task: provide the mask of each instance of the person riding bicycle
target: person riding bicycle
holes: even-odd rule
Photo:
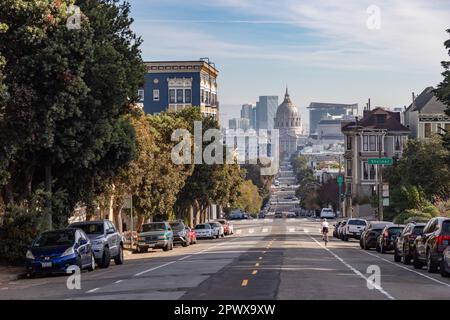
[[[324,218],[323,220],[322,218],[322,222],[321,224],[322,228],[323,240],[328,241],[329,224],[326,218]],[[326,237],[327,239],[324,238]]]

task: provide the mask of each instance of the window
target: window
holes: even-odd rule
[[[377,124],[384,124],[386,119],[386,115],[384,114],[377,114],[376,116],[376,120]]]
[[[144,100],[144,91],[145,90],[142,89],[138,90],[138,96],[139,102],[143,102]]]
[[[192,93],[191,89],[186,89],[185,92],[185,103],[191,103],[192,99]]]
[[[351,136],[347,136],[346,139],[346,146],[347,150],[352,150],[352,138]]]
[[[375,165],[369,165],[367,161],[363,162],[363,180],[375,180],[376,176],[376,170]]]
[[[378,145],[381,140],[379,139],[381,138],[375,135],[364,135],[363,138],[363,151],[378,151]]]
[[[370,136],[369,137],[369,151],[377,151],[377,136],[372,135]]]
[[[346,163],[346,170],[347,176],[352,176],[352,160],[347,160]]]
[[[369,150],[368,148],[368,144],[369,136],[363,136],[363,151],[367,151]]]
[[[426,138],[430,138],[431,136],[431,123],[425,123],[424,130],[424,137]]]
[[[175,91],[174,89],[170,89],[169,92],[169,103],[175,103],[176,101],[175,95]]]
[[[201,103],[204,103],[205,101],[205,92],[202,88],[201,90]]]
[[[177,103],[183,103],[184,101],[184,93],[182,89],[177,89]]]
[[[153,92],[153,101],[159,101],[160,99],[160,94],[159,89],[154,89]]]
[[[394,136],[394,150],[397,151],[401,151],[402,149],[402,137],[400,136]]]

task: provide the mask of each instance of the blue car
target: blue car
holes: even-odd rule
[[[90,241],[82,229],[66,229],[43,232],[33,243],[26,254],[26,269],[28,276],[32,276],[39,274],[67,273],[67,268],[71,266],[78,266],[80,270],[85,269],[92,271],[95,269],[95,259]]]

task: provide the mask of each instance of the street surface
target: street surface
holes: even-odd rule
[[[353,300],[386,299],[450,299],[450,279],[443,278],[438,274],[433,274],[394,262],[392,254],[380,254],[372,250],[367,252],[360,249],[358,241],[344,242],[333,238],[325,248],[320,233],[320,221],[311,218],[274,219],[270,217],[265,219],[232,222],[235,228],[235,235],[215,240],[199,240],[198,244],[183,248],[178,246],[173,251],[165,252],[159,250],[143,254],[128,255],[124,264],[118,267],[112,262],[108,269],[97,269],[93,272],[82,272],[81,277],[81,290],[68,290],[66,284],[67,276],[42,277],[34,279],[25,279],[7,283],[0,283],[0,299],[153,299],[186,300],[209,299],[253,300],[272,299],[345,299]],[[367,281],[371,274],[366,272],[369,266],[379,266],[381,273],[381,287],[368,290]]]

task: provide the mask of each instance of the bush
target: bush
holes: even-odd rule
[[[401,213],[394,218],[394,223],[400,224],[404,224],[409,223],[414,221],[417,222],[426,222],[430,220],[431,218],[435,217],[439,214],[439,210],[434,206],[430,205],[422,209],[423,210],[411,209],[407,210]]]

